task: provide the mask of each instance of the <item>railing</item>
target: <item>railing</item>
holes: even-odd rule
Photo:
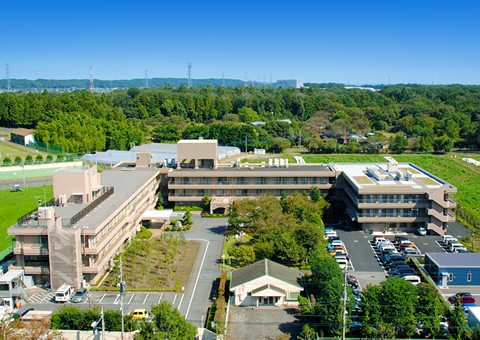
[[[38,211],[38,207],[34,209],[33,209],[29,212],[23,215],[17,220],[17,225],[15,226],[21,227],[26,226],[29,224],[27,222],[33,219],[34,219],[38,218],[37,211]],[[55,206],[55,201],[53,197],[52,199],[47,202],[44,206],[48,207]]]
[[[449,216],[454,217],[455,217],[455,211],[452,209],[446,209],[446,212]]]
[[[29,262],[25,262],[25,267],[49,267],[49,262],[39,261],[27,261]]]
[[[114,193],[114,187],[110,187],[99,197],[88,205],[78,213],[71,218],[69,222],[65,227],[69,227],[75,224],[89,213]]]
[[[389,204],[409,204],[426,203],[429,201],[425,199],[416,199],[418,200],[410,199],[399,200],[383,199],[360,199],[356,198],[357,203],[378,204],[376,203]]]
[[[374,218],[381,217],[392,217],[411,218],[424,217],[429,216],[425,213],[416,213],[418,214],[406,213],[401,214],[399,213],[390,213],[386,212],[388,213],[381,213],[383,214],[377,213],[360,213],[356,216],[361,217],[376,217]]]
[[[457,203],[455,199],[454,198],[449,196],[448,198],[448,202],[449,201],[456,204]]]

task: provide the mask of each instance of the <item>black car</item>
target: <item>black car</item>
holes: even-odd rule
[[[83,288],[80,288],[74,295],[71,299],[71,302],[76,303],[78,303],[83,302],[87,295],[87,290]]]
[[[397,266],[401,264],[405,265],[407,264],[405,260],[395,260],[384,264],[385,269],[386,268],[389,268]]]
[[[405,260],[405,257],[402,255],[390,255],[392,256],[383,257],[382,262],[385,263],[389,263],[393,261],[404,260]]]
[[[390,275],[395,276],[404,276],[406,274],[414,275],[414,269],[412,268],[406,268],[402,269],[396,269],[390,273]]]
[[[29,312],[34,310],[34,308],[28,307],[23,307],[15,312],[13,316],[16,319],[18,319],[24,316]]]

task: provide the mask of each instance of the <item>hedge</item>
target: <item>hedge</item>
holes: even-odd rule
[[[202,217],[207,218],[226,218],[230,215],[226,214],[214,214],[204,213],[202,216]]]
[[[175,206],[174,209],[174,211],[203,211],[203,209],[202,207],[194,206]]]
[[[224,297],[225,292],[225,288],[227,279],[227,272],[225,271],[223,271],[221,275],[220,280],[218,291],[218,297]]]
[[[180,287],[181,283],[181,280],[177,280],[174,288],[172,289],[136,289],[130,288],[125,290],[125,291],[130,292],[177,292]],[[106,292],[113,291],[120,291],[120,288],[91,288],[90,291],[108,291]]]

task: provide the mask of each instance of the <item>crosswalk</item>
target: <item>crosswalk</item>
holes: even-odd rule
[[[54,294],[50,293],[36,293],[29,297],[28,302],[31,303],[41,303],[50,302],[54,303]]]

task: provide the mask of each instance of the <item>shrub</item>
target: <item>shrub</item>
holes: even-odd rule
[[[17,164],[21,164],[22,160],[23,159],[19,156],[16,156],[15,159],[15,163]]]
[[[161,205],[157,207],[157,210],[162,210],[165,208]]]
[[[225,271],[223,271],[221,275],[220,280],[218,291],[218,297],[224,297],[225,291],[225,287],[227,279],[227,272]]]
[[[12,161],[9,157],[5,157],[3,161],[3,164],[11,164],[12,162]]]
[[[32,154],[31,156],[30,154],[26,156],[25,158],[25,162],[26,164],[30,164],[34,161],[33,160]]]
[[[36,156],[36,162],[43,162],[43,156],[40,154]]]
[[[49,153],[46,157],[47,162],[53,162],[53,156],[50,154]]]
[[[165,230],[166,231],[170,231],[171,230],[170,227],[166,227]]]
[[[57,161],[59,162],[63,162],[64,160],[64,155],[63,154],[59,154],[58,156],[57,154]]]
[[[171,230],[172,231],[177,231],[177,228],[176,227],[172,227]]]
[[[190,226],[188,226],[185,228],[187,231],[191,229]]]

